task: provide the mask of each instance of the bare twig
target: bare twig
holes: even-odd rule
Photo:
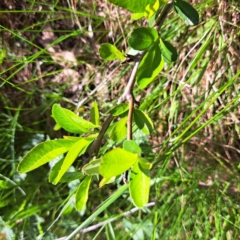
[[[141,52],[143,53],[139,54],[135,61],[135,63],[130,77],[127,85],[124,92],[123,93],[119,99],[117,103],[118,104],[120,104],[126,100],[128,100],[132,98],[133,98],[133,94],[132,92],[135,81],[136,74],[141,60],[145,53],[146,52]]]

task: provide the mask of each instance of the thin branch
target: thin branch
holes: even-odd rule
[[[130,77],[127,85],[124,92],[123,93],[119,99],[117,103],[118,104],[120,104],[126,100],[128,100],[133,97],[133,92],[132,94],[133,87],[135,83],[135,79],[136,75],[140,62],[143,57],[145,53],[146,52],[143,52],[139,54],[136,58],[134,66]]]
[[[99,150],[101,146],[101,143],[105,133],[107,130],[114,117],[110,114],[106,120],[103,124],[103,125],[101,129],[97,138],[90,147],[88,151],[89,156],[90,158],[92,154],[95,153],[96,158],[98,155]]]
[[[157,31],[159,31],[161,28],[168,14],[173,6],[174,2],[173,0],[170,0],[164,7],[159,16],[156,20],[154,26]]]
[[[132,140],[132,121],[133,117],[134,105],[134,97],[131,97],[129,100],[129,110],[128,114],[127,127],[127,140]]]

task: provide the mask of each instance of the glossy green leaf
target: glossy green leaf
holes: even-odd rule
[[[115,177],[108,178],[104,178],[100,181],[99,186],[100,188],[107,184],[109,184],[115,181],[116,177],[114,176]]]
[[[67,151],[77,142],[73,140],[58,139],[60,140],[52,140],[41,143],[32,149],[25,155],[21,161],[18,166],[18,171],[21,173],[29,172],[30,171],[37,168],[42,165],[54,159]]]
[[[101,159],[97,159],[90,161],[88,164],[84,165],[83,169],[82,167],[82,172],[87,175],[94,175],[99,174],[99,168],[101,161]]]
[[[181,19],[186,23],[190,25],[194,25],[198,24],[199,20],[199,15],[197,11],[196,11],[194,7],[193,7],[188,3],[184,1],[180,0],[176,0],[174,3],[174,6],[176,11]]]
[[[91,107],[90,112],[90,119],[91,121],[94,125],[99,126],[99,114],[98,105],[96,101],[94,101]]]
[[[140,208],[144,207],[148,202],[149,197],[150,185],[150,171],[145,169],[141,169],[138,162],[136,162],[133,167],[131,171],[130,177],[130,181],[129,185],[130,195],[133,201],[134,205]]]
[[[102,43],[99,49],[99,53],[102,59],[103,58],[105,60],[115,60],[119,59],[119,60],[123,61],[125,58],[124,54],[117,49],[114,45],[108,43],[104,43],[103,45]]]
[[[132,32],[129,39],[128,38],[128,43],[133,49],[140,50],[145,50],[149,48],[158,38],[158,32],[154,29],[152,28],[143,27],[139,28],[135,28]]]
[[[141,157],[140,158],[139,156],[138,161],[142,169],[145,169],[150,170],[152,167],[152,163],[151,163],[147,160]]]
[[[93,140],[89,140],[84,138],[82,138],[72,146],[72,147],[67,154],[62,164],[59,168],[56,168],[56,172],[54,174],[55,177],[52,182],[53,184],[57,184],[65,173],[75,160],[77,157],[85,153],[86,150]]]
[[[85,133],[91,131],[88,129],[99,127],[94,124],[78,116],[73,112],[67,109],[63,108],[58,104],[54,104],[52,109],[52,113],[53,117],[57,123],[58,124],[64,129],[69,132],[74,133]]]
[[[142,150],[141,149],[135,141],[131,140],[126,140],[123,142],[123,146],[124,150],[134,153],[139,154],[141,154]]]
[[[110,110],[110,112],[113,116],[117,116],[121,115],[121,114],[126,112],[127,111],[129,107],[128,104],[124,103],[117,105]]]
[[[154,81],[154,80],[164,67],[164,62],[163,58],[161,54],[160,48],[158,44],[156,44],[152,49],[147,52],[140,63],[137,74],[136,75],[136,80],[139,87],[139,88],[143,89],[144,88],[152,82]]]
[[[87,176],[80,184],[77,190],[76,195],[76,199],[75,206],[78,211],[81,211],[83,209],[87,202],[88,198],[89,187],[91,182],[91,176]]]
[[[148,4],[152,4],[157,0],[107,0],[110,2],[118,6],[126,9],[131,12],[136,13],[144,12],[145,8]]]
[[[134,109],[134,120],[139,129],[146,133],[147,134],[151,133],[153,130],[153,123],[149,117],[146,113],[138,109]]]
[[[116,123],[115,124],[113,128],[112,128],[110,133],[110,137],[113,141],[118,142],[122,140],[126,137],[127,133],[127,129],[126,125],[127,117],[123,118]]]
[[[176,48],[170,43],[167,41],[163,41],[165,40],[160,39],[160,46],[161,52],[164,58],[165,62],[169,63],[174,62],[176,61],[178,56]]]
[[[102,157],[102,161],[100,166],[99,169],[101,175],[105,178],[110,178],[121,174],[130,168],[137,160],[138,156],[123,149],[119,148],[116,148],[108,152]]]

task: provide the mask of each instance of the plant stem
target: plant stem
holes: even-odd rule
[[[103,124],[103,125],[96,140],[95,140],[91,146],[88,151],[89,156],[90,158],[92,154],[95,153],[95,157],[99,156],[98,155],[99,150],[101,146],[101,143],[105,133],[107,130],[110,124],[114,117],[110,114],[106,120]]]
[[[133,117],[134,105],[134,97],[131,97],[129,100],[129,110],[128,114],[127,127],[127,140],[132,140],[132,121]]]
[[[161,12],[159,16],[155,21],[155,22],[154,26],[157,31],[159,31],[161,28],[168,14],[173,6],[174,2],[173,0],[170,0],[164,7]]]

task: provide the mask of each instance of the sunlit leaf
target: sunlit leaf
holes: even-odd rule
[[[87,202],[88,198],[89,187],[91,182],[91,176],[87,176],[80,184],[77,190],[76,195],[76,199],[75,206],[78,211],[81,211],[83,209]]]
[[[114,176],[115,177],[108,178],[104,178],[100,181],[99,186],[100,188],[107,184],[109,184],[115,181],[116,177]]]
[[[116,123],[115,124],[110,133],[110,137],[113,141],[117,142],[122,140],[126,137],[127,133],[126,123],[127,119],[127,117],[123,118]]]
[[[108,43],[104,43],[103,45],[102,43],[99,49],[99,53],[101,57],[102,58],[106,60],[115,60],[119,59],[119,60],[123,61],[125,58],[124,54],[117,49],[114,45]]]
[[[28,172],[39,167],[40,166],[54,159],[67,151],[77,142],[73,140],[58,139],[60,140],[52,140],[41,143],[29,151],[23,158],[19,164],[18,169],[19,172],[22,173]]]
[[[140,208],[141,208],[148,203],[150,186],[150,171],[145,169],[141,169],[138,162],[136,162],[133,167],[131,171],[130,178],[129,191],[130,189],[130,195],[133,201],[134,205],[135,205]]]
[[[86,174],[87,175],[94,175],[99,174],[99,168],[101,161],[101,159],[97,159],[90,161],[88,164],[84,165],[83,169],[82,167],[82,172]]]
[[[137,160],[138,156],[123,149],[119,148],[116,148],[108,152],[102,157],[102,161],[100,166],[99,169],[100,173],[104,178],[108,178],[109,179],[114,176],[120,175],[121,174],[130,168]]]
[[[81,179],[84,175],[80,172],[66,172],[62,177],[60,181],[58,182],[70,182],[77,179]],[[63,163],[64,159],[64,157],[53,166],[49,175],[49,182],[54,182],[56,178]]]
[[[154,29],[152,28],[142,27],[140,28],[135,28],[132,32],[128,41],[129,45],[134,49],[139,50],[145,50],[151,46],[158,38],[158,32]]]
[[[118,6],[126,9],[131,12],[135,13],[139,13],[144,12],[145,8],[148,4],[155,4],[153,3],[157,0],[107,0],[110,2]]]
[[[85,133],[91,131],[88,129],[99,127],[94,124],[80,117],[73,112],[65,108],[63,108],[58,104],[54,104],[52,109],[52,113],[53,117],[57,123],[58,124],[64,129],[69,132],[74,133]]]
[[[96,101],[94,101],[91,107],[90,112],[90,117],[91,121],[94,125],[99,126],[99,114],[98,105]]]
[[[142,169],[145,169],[150,170],[152,167],[152,163],[151,163],[147,160],[141,157],[140,158],[139,156],[138,161]]]
[[[84,154],[87,148],[90,144],[92,141],[93,140],[88,140],[84,138],[82,138],[71,147],[73,148],[70,149],[62,163],[62,165],[58,168],[55,169],[58,171],[56,171],[54,180],[52,182],[53,184],[57,184],[60,180],[61,178],[72,164],[78,156]]]
[[[141,154],[142,151],[138,144],[134,141],[132,140],[126,140],[123,142],[123,146],[124,150],[134,153],[139,154]]]
[[[113,107],[110,111],[110,112],[113,116],[117,116],[121,115],[121,114],[126,112],[127,111],[129,107],[128,104],[124,103],[117,105]]]
[[[140,88],[142,89],[149,85],[150,83],[154,81],[154,80],[164,67],[164,62],[163,58],[161,54],[160,48],[158,44],[157,44],[147,52],[140,63],[138,71],[136,75],[136,80],[139,87]]]
[[[154,0],[156,1],[152,4],[148,4],[145,9],[144,13],[144,17],[149,19],[150,18],[157,12],[162,5],[167,3],[169,1],[165,0]]]
[[[144,17],[144,12],[140,13],[134,13],[131,15],[131,19],[134,20],[140,19],[140,18]]]

